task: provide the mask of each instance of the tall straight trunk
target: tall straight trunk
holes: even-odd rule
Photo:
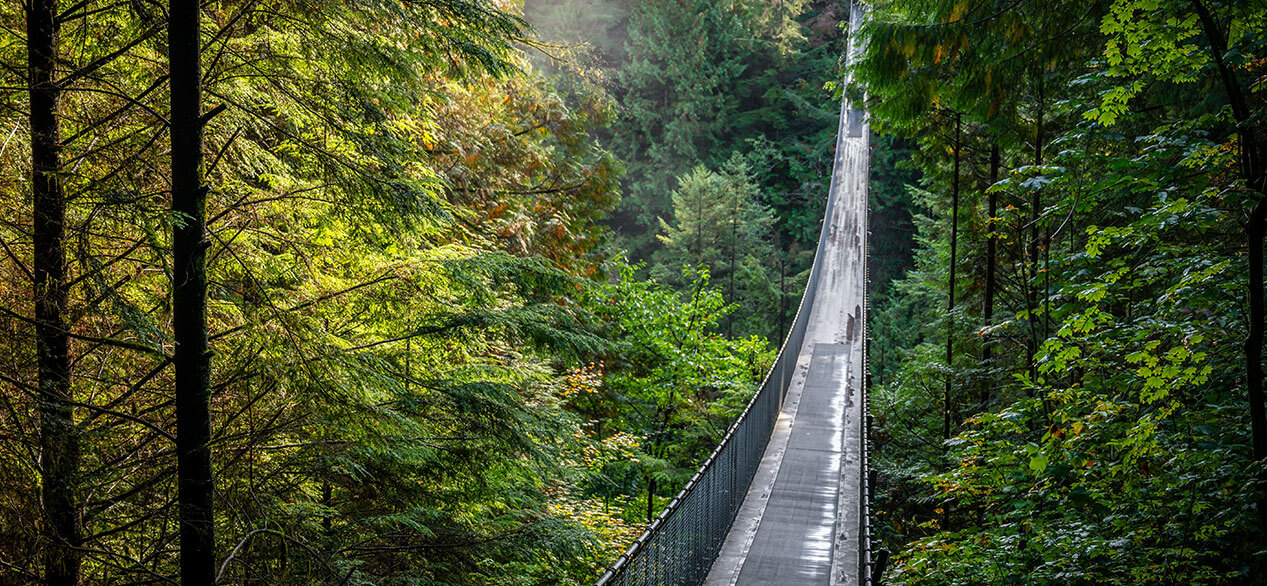
[[[185,586],[212,585],[216,574],[213,513],[214,480],[209,445],[211,433],[209,372],[210,364],[206,312],[206,189],[202,183],[202,151],[200,36],[200,5],[196,0],[171,0],[169,6],[169,27],[171,106],[173,247],[173,326],[175,342],[176,404],[181,583]]]
[[[1038,297],[1037,290],[1040,242],[1039,237],[1039,227],[1041,211],[1041,196],[1038,188],[1031,191],[1031,208],[1029,264],[1031,268],[1030,283],[1027,288],[1028,296],[1027,308],[1029,316],[1030,342],[1027,352],[1027,360],[1031,376],[1036,374],[1035,357],[1038,345],[1038,326],[1035,314],[1038,308]],[[1037,75],[1037,92],[1038,100],[1037,107],[1035,147],[1035,165],[1040,167],[1043,163],[1044,124],[1044,96],[1042,75],[1040,71]]]
[[[59,31],[55,0],[31,0],[27,14],[28,70],[32,167],[34,306],[36,321],[41,490],[44,532],[48,542],[43,553],[44,583],[51,585],[77,585],[80,579],[81,513],[76,496],[77,475],[80,463],[80,446],[71,403],[71,380],[70,347],[65,313],[68,296],[65,245],[66,203],[60,176],[61,140],[59,110],[61,91],[55,78],[56,49]]]
[[[774,343],[781,346],[787,334],[786,317],[787,308],[786,277],[786,256],[782,247],[779,233],[776,229],[774,232],[774,248],[779,264],[779,328],[777,338]]]
[[[946,343],[946,362],[948,369],[945,382],[943,402],[944,411],[943,438],[949,440],[951,435],[953,404],[952,398],[953,372],[954,313],[956,300],[957,246],[960,182],[961,118],[956,114],[952,190],[952,208],[948,297],[948,319]]]
[[[994,300],[997,287],[997,240],[993,235],[995,228],[995,220],[997,216],[998,196],[997,192],[991,191],[987,196],[988,204],[986,266],[986,279],[983,306],[983,319],[986,326],[993,325]],[[992,186],[998,182],[1001,164],[1001,157],[998,145],[994,143],[991,147],[990,172],[990,182]],[[987,341],[983,346],[983,358],[985,362],[989,363],[992,357],[993,345]]]
[[[1031,192],[1031,212],[1032,216],[1030,226],[1031,231],[1030,238],[1030,261],[1034,266],[1036,272],[1039,252],[1039,219],[1041,211],[1041,199],[1040,192],[1036,189]],[[1037,92],[1038,98],[1035,130],[1036,134],[1035,147],[1035,165],[1040,167],[1043,163],[1044,130],[1044,96],[1042,80],[1040,72],[1037,82]]]
[[[728,295],[726,302],[734,304],[737,303],[735,295],[735,280],[738,241],[737,240],[737,226],[739,222],[739,212],[737,205],[731,219],[732,228],[731,232],[729,274]],[[733,329],[734,315],[733,313],[727,317],[727,338],[733,337]]]
[[[1267,220],[1267,144],[1263,143],[1257,121],[1253,121],[1241,84],[1232,68],[1225,62],[1224,55],[1228,49],[1226,36],[1201,0],[1192,3],[1198,15],[1236,120],[1241,142],[1241,173],[1249,188],[1258,193],[1258,200],[1250,212],[1246,234],[1249,276],[1248,283],[1249,315],[1248,334],[1243,347],[1246,364],[1246,387],[1250,410],[1253,453],[1255,460],[1262,462],[1267,461],[1267,410],[1264,399],[1262,358],[1264,329],[1264,279],[1263,272],[1265,229],[1264,224]],[[1267,469],[1259,474],[1257,509],[1261,535],[1267,538]]]
[[[656,433],[656,438],[652,446],[651,455],[658,458],[663,456],[662,451],[667,433],[676,398],[676,388],[670,389],[669,407],[660,410],[661,418]],[[647,475],[648,487],[646,520],[649,526],[653,521],[656,515],[654,508],[654,496],[657,489],[657,482],[655,476]]]
[[[648,477],[648,486],[646,519],[646,523],[649,525],[653,522],[655,517],[654,508],[654,494],[657,488],[657,484],[654,477]]]
[[[987,215],[986,279],[983,306],[983,322],[986,327],[991,327],[993,323],[994,299],[996,294],[997,240],[994,236],[998,199],[997,192],[991,190],[987,195],[988,204]],[[999,148],[996,142],[991,145],[990,166],[990,183],[992,187],[998,181],[1001,164],[1001,158]],[[983,341],[982,354],[983,363],[987,367],[992,366],[993,354],[993,343],[992,336],[987,335]],[[988,398],[988,390],[983,398]]]
[[[1245,345],[1247,392],[1250,406],[1252,440],[1254,457],[1259,463],[1267,461],[1267,410],[1264,405],[1262,356],[1264,327],[1264,286],[1263,267],[1264,223],[1267,219],[1267,203],[1262,199],[1263,193],[1260,188],[1260,200],[1251,211],[1247,233],[1249,272],[1248,294],[1249,298],[1249,329]],[[1267,536],[1267,473],[1260,472],[1258,484],[1259,496],[1257,507],[1261,531]]]

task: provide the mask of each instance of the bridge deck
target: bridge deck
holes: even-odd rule
[[[819,261],[822,272],[807,331],[779,418],[751,487],[705,583],[710,586],[753,585],[859,584],[858,539],[862,511],[860,497],[864,370],[866,218],[869,134],[862,111],[843,109],[837,147],[827,245]]]

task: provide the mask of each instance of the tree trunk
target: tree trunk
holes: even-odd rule
[[[216,574],[215,561],[213,505],[214,483],[210,452],[211,425],[209,376],[210,366],[206,312],[206,189],[202,183],[202,143],[200,37],[200,7],[198,1],[170,0],[169,23],[171,106],[173,247],[173,322],[175,350],[178,481],[181,583],[185,586],[212,585]]]
[[[1038,326],[1036,313],[1038,309],[1037,289],[1039,265],[1039,227],[1041,211],[1041,196],[1039,190],[1035,189],[1031,191],[1031,214],[1029,244],[1030,281],[1026,289],[1029,332],[1030,336],[1026,359],[1031,379],[1037,376],[1035,358],[1038,346]],[[1041,71],[1036,75],[1037,99],[1035,150],[1035,165],[1040,167],[1043,163],[1044,123],[1044,96]]]
[[[1264,288],[1263,269],[1264,223],[1267,219],[1267,210],[1264,200],[1260,198],[1250,214],[1247,236],[1249,271],[1248,293],[1249,299],[1249,330],[1244,346],[1246,365],[1247,393],[1250,406],[1252,441],[1255,460],[1262,462],[1267,459],[1267,413],[1264,407],[1262,353],[1264,326]],[[1261,473],[1258,484],[1259,498],[1257,505],[1260,528],[1267,536],[1267,474]]]
[[[655,518],[654,505],[654,496],[657,486],[656,480],[652,477],[648,477],[648,490],[647,501],[646,522],[649,527]]]
[[[781,238],[777,229],[774,232],[774,244],[775,252],[779,262],[779,328],[777,338],[774,342],[777,346],[781,346],[787,335],[786,317],[787,309],[786,274],[787,256],[781,244]]]
[[[1253,452],[1254,458],[1261,463],[1267,460],[1267,409],[1264,404],[1262,355],[1264,328],[1264,285],[1263,272],[1264,224],[1267,220],[1267,145],[1262,144],[1256,122],[1251,120],[1251,114],[1240,83],[1231,67],[1223,60],[1227,49],[1227,39],[1212,15],[1200,0],[1193,3],[1199,17],[1235,117],[1240,135],[1242,176],[1249,187],[1260,196],[1250,213],[1246,234],[1249,270],[1248,290],[1249,310],[1248,335],[1243,347],[1246,363],[1246,385],[1250,411]],[[1257,508],[1261,535],[1267,536],[1267,470],[1259,475]]]
[[[66,203],[60,176],[61,141],[59,107],[61,90],[54,76],[59,28],[56,11],[56,0],[31,0],[27,16],[28,70],[32,167],[34,304],[36,323],[41,490],[44,532],[48,542],[43,553],[44,583],[51,585],[75,585],[80,580],[81,512],[75,494],[81,449],[71,403],[71,372],[68,326],[65,319],[68,290],[64,241]]]
[[[994,300],[996,292],[996,286],[997,240],[994,236],[995,222],[998,201],[997,192],[991,191],[987,195],[988,200],[986,266],[986,279],[983,306],[983,324],[987,327],[991,327],[993,323]],[[997,142],[991,145],[990,174],[990,182],[991,186],[998,182],[1001,163],[1001,157]],[[993,354],[993,339],[988,333],[983,341],[982,356],[983,363],[987,368],[992,366]],[[983,401],[989,398],[987,391]]]
[[[949,440],[951,435],[953,404],[952,397],[953,375],[953,354],[955,297],[957,265],[957,245],[960,178],[961,123],[960,116],[956,114],[952,190],[952,207],[948,296],[948,319],[946,343],[946,363],[948,370],[945,382],[943,402],[944,411],[943,432],[943,439]]]
[[[736,208],[733,212],[731,220],[730,253],[728,295],[726,302],[732,304],[738,303],[735,296],[735,279],[738,243],[737,236],[737,228],[739,221],[739,212],[738,199],[735,193],[731,195],[736,197]],[[727,338],[733,338],[733,323],[736,315],[732,312],[727,318]]]

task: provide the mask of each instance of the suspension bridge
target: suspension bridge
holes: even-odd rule
[[[867,444],[870,427],[866,396],[868,184],[869,128],[863,111],[843,100],[832,176],[814,264],[796,317],[775,362],[759,390],[710,457],[647,530],[600,578],[598,586],[689,585],[872,585],[882,571],[887,551],[873,556],[871,518],[874,477],[867,462]],[[859,52],[855,34],[865,11],[856,3],[851,8],[848,56],[851,62]]]

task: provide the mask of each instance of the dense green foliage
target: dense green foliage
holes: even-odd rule
[[[201,241],[179,237],[199,214],[173,212],[174,56],[164,2],[31,0],[0,5],[0,509],[0,584],[176,582],[182,556],[177,445],[175,351],[176,244],[206,250],[211,443],[216,579],[227,584],[584,584],[617,556],[680,489],[753,394],[791,320],[820,227],[841,90],[864,92],[873,121],[871,215],[872,389],[882,540],[898,553],[889,584],[1232,584],[1261,582],[1267,565],[1267,426],[1261,376],[1267,155],[1263,129],[1267,9],[1254,3],[1212,0],[991,1],[893,0],[873,9],[856,88],[836,88],[847,5],[830,0],[402,0],[201,2],[201,73],[207,229]]]
[[[661,220],[660,240],[663,246],[660,256],[661,263],[652,270],[652,276],[663,282],[683,286],[693,286],[673,273],[675,268],[680,273],[682,267],[712,267],[711,273],[725,289],[727,299],[748,308],[742,322],[736,325],[733,315],[725,319],[727,331],[757,332],[769,331],[767,320],[774,314],[780,317],[779,332],[783,331],[784,316],[775,304],[781,296],[772,271],[765,264],[777,254],[770,242],[772,214],[757,202],[757,189],[743,161],[736,158],[718,173],[699,167],[681,179],[679,188],[673,193],[673,223]]]
[[[682,287],[681,265],[706,264],[730,299],[761,308],[757,318],[723,325],[735,335],[762,335],[773,341],[780,340],[801,291],[819,229],[836,131],[838,100],[826,87],[835,77],[843,45],[840,24],[848,7],[834,1],[676,0],[645,2],[546,0],[526,3],[527,17],[540,29],[545,40],[568,45],[571,69],[607,88],[618,108],[616,121],[601,141],[626,164],[623,199],[611,221],[618,241],[635,260],[647,262],[650,273]],[[736,253],[733,246],[687,254],[673,233],[696,220],[680,217],[683,194],[703,195],[697,187],[706,175],[731,176],[740,165],[746,167],[743,192],[750,201],[730,204],[772,216],[768,231],[755,225],[726,239],[751,243]],[[730,196],[714,189],[717,206]]]
[[[216,467],[221,579],[230,581],[468,583],[568,569],[586,576],[585,532],[546,508],[569,477],[564,455],[575,449],[578,424],[558,398],[566,366],[606,347],[565,303],[576,296],[578,277],[595,268],[596,219],[614,203],[615,163],[585,132],[603,121],[600,106],[570,108],[548,83],[527,73],[509,43],[525,31],[520,19],[472,2],[205,5],[206,95],[225,109],[208,125],[210,332],[213,343],[213,458]],[[69,57],[58,73],[66,93],[61,105],[70,292],[66,306],[75,368],[69,395],[82,459],[67,488],[77,504],[84,582],[161,580],[173,574],[176,561],[167,248],[174,218],[166,216],[166,118],[163,16],[141,5],[66,2],[61,43]],[[5,5],[5,144],[2,244],[5,396],[0,554],[7,582],[26,582],[41,574],[39,551],[49,546],[40,519],[41,462],[29,448],[49,438],[35,423],[35,347],[31,341],[31,217],[22,85],[21,6]],[[475,203],[476,195],[500,192],[501,209]],[[535,197],[553,181],[568,198]],[[500,160],[492,173],[478,159],[495,153]]]
[[[1264,572],[1264,534],[1255,509],[1261,501],[1252,421],[1253,377],[1241,345],[1254,330],[1252,256],[1245,253],[1263,187],[1254,171],[1255,136],[1262,137],[1263,46],[1267,12],[1251,3],[1115,1],[1022,3],[908,0],[883,4],[871,14],[866,57],[857,70],[878,130],[909,136],[918,146],[910,160],[923,179],[909,188],[918,234],[913,267],[876,298],[874,362],[882,537],[900,555],[888,581],[895,584],[1258,584]],[[951,193],[956,180],[962,190],[957,226],[951,226]],[[951,282],[951,229],[957,229],[957,277]],[[953,313],[945,310],[951,287],[959,297]]]
[[[839,34],[831,3],[775,2],[529,3],[543,41],[558,41],[542,11],[611,35],[588,51],[541,45],[514,4],[476,0],[201,3],[206,260],[216,579],[225,583],[585,584],[628,544],[709,453],[762,378],[801,286],[819,215],[836,116],[824,82],[834,75]],[[150,2],[31,0],[0,8],[0,316],[0,583],[121,583],[174,581],[181,563],[176,443],[174,350],[172,253],[178,229],[195,218],[172,212],[172,69],[166,6]],[[28,25],[37,5],[52,12],[53,125],[33,117]],[[50,377],[46,339],[49,331],[69,341],[64,386]],[[621,241],[664,254],[632,267],[622,259]],[[35,151],[57,144],[52,170],[37,168]],[[49,226],[37,201],[55,203],[65,222]],[[708,40],[705,52],[679,31],[687,20]],[[666,67],[685,76],[658,100]],[[40,265],[66,269],[50,285]]]
[[[742,411],[773,358],[771,347],[760,337],[731,340],[718,332],[718,324],[738,307],[725,303],[721,293],[710,286],[707,272],[694,276],[684,299],[677,289],[635,278],[635,267],[624,267],[617,282],[602,288],[596,301],[596,313],[608,324],[605,337],[615,342],[604,363],[608,374],[598,395],[575,401],[578,411],[591,420],[594,434],[599,438],[622,434],[642,438],[632,461],[609,463],[590,486],[600,495],[633,494],[642,489],[648,503],[635,503],[623,513],[631,520],[650,520],[665,503],[656,500],[674,495],[721,440],[729,423]]]

